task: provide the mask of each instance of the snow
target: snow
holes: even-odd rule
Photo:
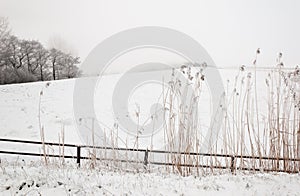
[[[75,79],[66,80],[8,85],[0,85],[0,106],[1,110],[0,115],[0,137],[17,138],[21,138],[27,140],[40,140],[40,134],[39,121],[44,129],[46,141],[58,141],[58,136],[64,129],[65,139],[65,143],[72,143],[79,144],[87,141],[82,141],[80,133],[78,132],[73,113],[73,92],[75,83]],[[122,75],[118,74],[115,74],[102,77],[101,82],[98,82],[95,92],[95,100],[97,100],[94,104],[98,123],[104,128],[111,130],[119,117],[114,116],[114,111],[112,111],[112,103],[113,89]],[[141,111],[140,117],[140,121],[149,119],[152,103],[157,101],[162,89],[161,85],[144,85],[145,88],[135,89],[135,93],[128,97],[128,106],[129,116],[136,121],[135,114],[138,106]],[[211,97],[209,93],[209,88],[205,85],[202,90],[200,103],[201,113],[199,113],[200,125],[203,130],[207,130],[210,124],[210,119],[212,106],[210,102]],[[224,86],[229,89],[234,83],[234,79],[238,71],[227,70],[222,72]],[[149,141],[142,141],[144,145],[139,148],[145,148],[150,146]],[[130,137],[128,141],[135,141],[135,137]],[[85,78],[83,79],[92,81],[96,78]],[[87,126],[91,127],[91,122],[87,121]],[[131,136],[126,133],[123,138]],[[263,93],[266,89],[258,89]],[[135,73],[138,75],[147,73]],[[266,107],[266,104],[262,104],[262,107]],[[160,140],[156,145],[160,145]],[[262,97],[261,101],[265,101]]]
[[[69,134],[69,128],[72,124],[72,102],[68,101],[72,99],[73,84],[74,80],[54,82],[43,82],[8,85],[4,85],[0,86],[0,94],[1,92],[0,100],[1,114],[0,112],[1,125],[0,127],[1,137],[20,138],[30,140],[40,140],[39,117],[39,101],[41,100],[40,116],[42,125],[43,125],[46,133],[50,140],[54,139],[57,140],[58,132],[62,129],[62,125],[64,125],[66,129],[66,134]],[[72,143],[74,137],[68,137]],[[43,91],[43,95],[39,95],[41,91]]]
[[[203,175],[199,177],[190,176],[186,177],[161,171],[141,172],[139,173],[108,169],[104,167],[94,169],[78,168],[71,163],[63,167],[59,165],[44,165],[37,159],[25,158],[23,162],[15,161],[15,156],[0,155],[0,195],[13,195],[18,194],[25,195],[101,195],[199,195],[203,194],[208,195],[300,195],[300,174],[268,173],[240,173],[233,175],[228,172],[218,173],[214,175]],[[75,79],[68,80],[9,85],[0,86],[0,138],[11,138],[40,141],[40,135],[39,120],[44,128],[46,141],[58,142],[59,135],[64,129],[65,143],[79,144],[84,142],[76,130],[76,126],[73,116],[73,92]],[[113,127],[115,120],[112,115],[111,106],[107,103],[111,101],[110,85],[116,84],[120,75],[111,75],[103,78],[103,84],[108,87],[96,92],[95,96],[102,100],[94,104],[98,108],[102,108],[102,111],[97,113],[97,117],[105,127]],[[8,150],[34,150],[41,153],[41,149],[28,145],[10,145],[0,141],[0,148]],[[146,103],[151,102],[148,93],[142,93],[131,96]],[[235,73],[226,73],[225,81],[234,78]],[[209,104],[203,104],[207,106],[204,115],[209,116],[210,108]],[[210,123],[203,119],[203,127],[207,127]],[[141,148],[146,148],[149,144],[145,143]],[[131,100],[133,107],[136,103]],[[142,108],[145,112],[149,108]],[[204,95],[204,99],[210,98]],[[29,163],[30,159],[34,161]]]
[[[295,174],[291,175],[282,173],[264,174],[260,173],[250,174],[245,174],[241,173],[236,175],[226,174],[210,175],[198,177],[193,176],[185,177],[173,174],[168,174],[163,172],[147,173],[137,173],[118,171],[108,171],[104,168],[93,169],[79,168],[72,166],[59,167],[54,165],[46,166],[37,163],[25,164],[10,164],[6,162],[1,163],[0,176],[0,195],[13,195],[17,194],[24,195],[54,195],[58,196],[63,195],[155,195],[254,195],[300,195],[300,174]]]
[[[77,131],[76,123],[74,119],[73,100],[73,92],[75,83],[75,79],[57,81],[28,83],[24,84],[4,85],[0,86],[0,106],[1,110],[0,115],[0,137],[9,138],[21,138],[25,140],[35,140],[40,141],[40,128],[39,121],[44,129],[46,141],[58,142],[58,136],[64,129],[65,139],[65,143],[80,144],[88,141],[82,141],[82,137],[81,133]],[[122,75],[117,74],[105,76],[98,83],[95,92],[95,108],[97,120],[101,127],[111,131],[117,121],[112,110],[112,102],[113,90],[111,87],[115,86]],[[140,89],[135,89],[135,93],[129,96],[129,116],[136,121],[135,114],[138,106],[141,110],[140,119],[141,124],[149,119],[152,103],[156,103],[161,93],[162,88],[161,85],[153,85],[149,84]],[[203,117],[202,126],[207,128],[209,125],[209,120],[211,105],[205,103],[209,100],[209,95],[206,87],[206,93],[202,93],[201,100],[203,98],[202,113],[198,116]],[[135,134],[125,132],[118,132],[124,138],[128,138],[127,146],[132,147],[135,140]],[[146,148],[150,146],[150,141],[149,137],[141,137],[140,148]],[[158,147],[163,143],[158,139],[164,137],[161,135],[155,135],[154,141]],[[87,117],[85,122],[87,126],[91,127],[91,122]],[[83,78],[83,80],[92,81],[96,78]],[[124,143],[119,143],[119,147],[125,147]],[[148,73],[135,73],[138,75]]]

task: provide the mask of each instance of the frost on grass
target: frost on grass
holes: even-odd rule
[[[297,195],[300,191],[300,175],[291,175],[279,173],[275,174],[261,174],[263,173],[233,175],[229,174],[211,175],[200,177],[191,176],[187,177],[171,174],[166,174],[158,172],[154,173],[133,173],[118,171],[110,171],[100,168],[91,170],[70,165],[63,167],[58,167],[54,165],[44,166],[37,162],[31,162],[30,164],[6,162],[1,162],[0,173],[0,194],[7,195],[108,195],[198,195],[200,194],[219,195]]]

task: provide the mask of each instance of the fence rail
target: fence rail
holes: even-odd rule
[[[237,170],[241,170],[273,172],[299,173],[300,168],[295,170],[277,169],[256,168],[244,167],[236,167],[235,164],[238,159],[252,159],[256,160],[283,161],[287,161],[298,162],[300,166],[300,159],[295,158],[273,157],[262,157],[256,156],[236,155],[222,154],[208,153],[184,152],[180,152],[157,150],[140,149],[126,148],[120,148],[97,146],[87,145],[65,144],[51,142],[47,142],[24,140],[18,140],[14,139],[0,138],[0,142],[19,143],[26,144],[55,146],[76,148],[76,156],[69,155],[51,154],[39,153],[10,151],[0,150],[0,154],[19,155],[26,156],[51,157],[71,159],[76,159],[76,162],[80,168],[81,160],[91,159],[90,157],[81,155],[81,149],[94,149],[111,150],[120,151],[139,152],[144,153],[144,157],[143,161],[132,160],[112,159],[95,157],[97,158],[93,158],[97,160],[114,161],[132,163],[137,163],[144,164],[145,168],[149,165],[174,166],[189,167],[212,168],[217,169],[230,169],[233,174]],[[197,164],[198,165],[190,164],[179,164],[153,161],[149,161],[149,154],[152,153],[166,154],[189,155],[194,156],[213,157],[230,158],[230,167],[224,166],[211,165],[207,165]]]

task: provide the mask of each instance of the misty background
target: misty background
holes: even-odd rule
[[[160,26],[172,28],[187,34],[198,41],[208,52],[219,67],[233,67],[251,64],[257,48],[261,48],[261,55],[257,66],[274,66],[278,52],[283,52],[283,60],[286,66],[295,67],[299,62],[300,40],[300,2],[296,0],[257,0],[249,1],[231,0],[227,1],[209,0],[199,0],[181,1],[167,0],[161,1],[155,0],[151,1],[129,0],[124,1],[110,0],[89,0],[85,1],[73,0],[66,0],[62,1],[56,0],[28,0],[24,1],[12,0],[0,0],[0,16],[7,17],[13,34],[24,39],[37,39],[45,46],[50,47],[57,42],[77,56],[83,61],[94,47],[107,37],[126,29],[142,26]]]

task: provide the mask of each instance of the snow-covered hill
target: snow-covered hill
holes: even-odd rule
[[[119,171],[114,172],[101,167],[96,170],[84,169],[78,169],[71,164],[63,168],[40,165],[38,161],[31,163],[29,159],[18,160],[14,157],[0,154],[0,195],[7,195],[23,194],[30,195],[74,195],[97,195],[101,194],[110,195],[195,195],[203,194],[210,195],[300,195],[300,175],[274,174],[241,174],[236,175],[226,174],[201,177],[181,177],[177,175],[164,174],[160,171],[149,173],[126,173]],[[73,115],[73,91],[75,83],[74,79],[67,80],[8,85],[0,86],[0,137],[40,141],[40,126],[42,126],[45,133],[45,140],[58,142],[59,135],[64,131],[65,143],[79,144],[84,142],[79,134]],[[114,128],[115,122],[111,106],[112,87],[116,84],[121,76],[116,74],[103,77],[95,92],[95,104],[98,122],[108,129]],[[141,105],[141,119],[146,118],[149,110],[146,103],[152,103],[159,94],[160,89],[149,86],[143,90],[137,89],[135,94],[131,96],[129,101],[130,115],[133,115],[137,105]],[[202,127],[207,128],[210,122],[205,120],[210,116],[209,92],[204,88],[202,96],[204,103],[201,111]],[[8,145],[2,142],[0,148],[12,150],[38,150],[26,145]],[[229,89],[234,82],[235,73],[224,71],[223,76],[224,85]],[[140,148],[147,148],[149,143],[141,144]],[[263,93],[263,84],[257,88]],[[83,78],[88,81],[96,78]],[[262,103],[265,99],[261,98],[258,102]],[[264,82],[264,76],[258,79]]]

